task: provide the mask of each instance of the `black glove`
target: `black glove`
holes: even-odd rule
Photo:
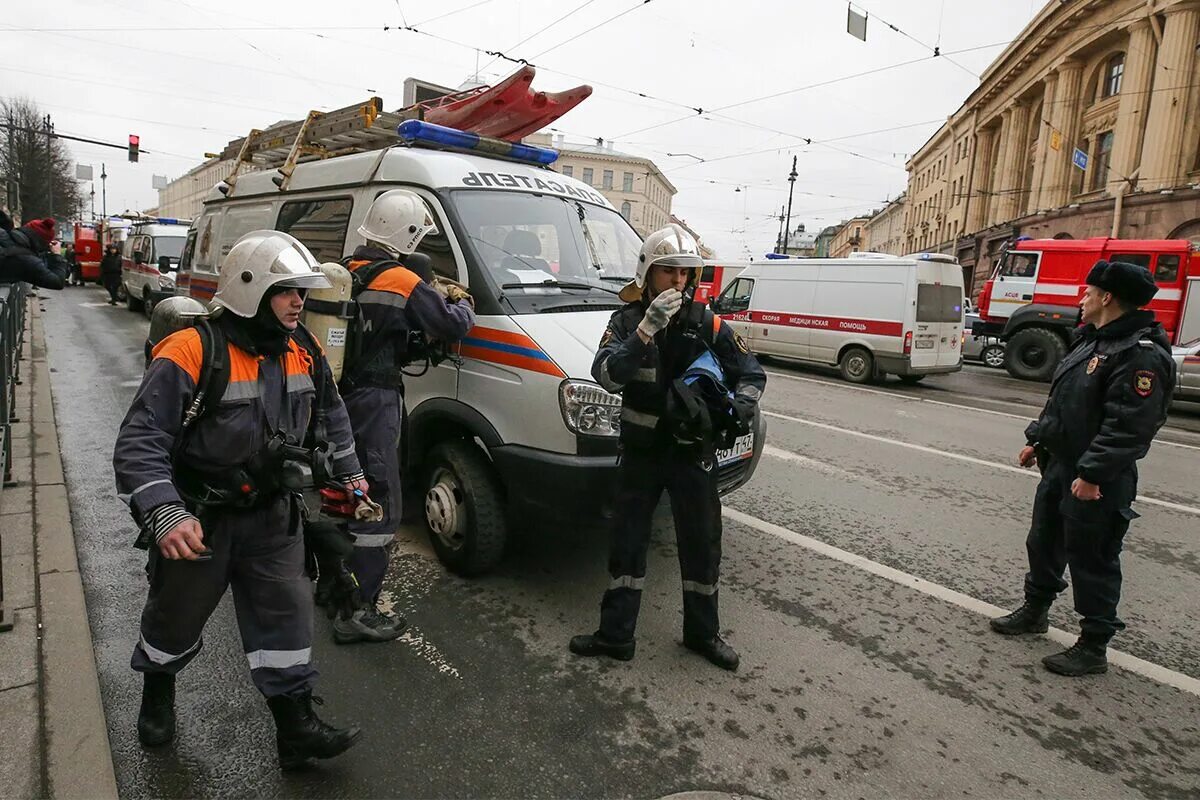
[[[755,412],[757,401],[743,395],[736,395],[732,401],[733,409],[738,421],[738,426],[739,434],[749,433],[752,428],[755,416]]]

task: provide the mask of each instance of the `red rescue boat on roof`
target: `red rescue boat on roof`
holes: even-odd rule
[[[494,86],[475,89],[465,93],[457,93],[421,104],[425,121],[486,136],[514,142],[551,124],[592,94],[592,87],[584,85],[560,92],[547,93],[533,90],[531,85],[536,72],[533,66],[525,65],[512,75]]]

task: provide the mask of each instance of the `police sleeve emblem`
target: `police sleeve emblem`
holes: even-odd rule
[[[1142,397],[1149,397],[1152,393],[1154,389],[1154,384],[1155,372],[1148,370],[1137,370],[1134,376],[1134,387],[1137,394]]]
[[[738,350],[745,354],[749,354],[750,352],[749,348],[744,339],[739,335],[741,334],[734,333],[734,339]]]
[[[600,342],[600,347],[602,348],[608,345],[612,339],[614,335],[614,330],[610,327],[606,327],[605,331]]]

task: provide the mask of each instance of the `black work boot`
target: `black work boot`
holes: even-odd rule
[[[1044,633],[1048,631],[1048,605],[1036,604],[1027,600],[1017,609],[1007,615],[990,620],[990,627],[995,631],[1002,634],[1012,636],[1030,633]]]
[[[735,650],[718,635],[710,639],[696,639],[685,636],[683,642],[685,647],[705,657],[708,661],[717,666],[730,671],[736,671],[740,662],[739,656]]]
[[[592,634],[588,634],[573,636],[569,643],[569,650],[574,654],[588,657],[605,656],[622,661],[628,661],[633,659],[636,651],[636,640],[622,643],[609,641],[598,632]]]
[[[406,620],[402,617],[388,615],[381,612],[374,605],[361,607],[348,614],[338,614],[333,623],[333,637],[336,644],[348,644],[360,642],[382,642],[395,640],[402,635],[407,626]]]
[[[139,740],[146,747],[156,747],[165,745],[173,739],[175,731],[175,713],[174,709],[175,689],[175,675],[166,673],[148,672],[143,674],[144,681],[142,699],[137,724]]]
[[[313,703],[321,704],[321,699],[312,695],[310,690],[291,696],[283,695],[266,698],[275,721],[277,731],[276,738],[281,769],[286,771],[303,767],[309,759],[327,759],[338,755],[350,748],[361,735],[360,728],[337,729],[322,721],[313,710]]]
[[[1075,644],[1063,651],[1043,658],[1042,663],[1050,671],[1061,675],[1075,677],[1091,674],[1104,674],[1107,670],[1108,664],[1106,656],[1107,640],[1089,637],[1085,635],[1078,638]]]

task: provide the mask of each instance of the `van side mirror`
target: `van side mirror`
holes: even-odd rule
[[[135,264],[142,264],[146,262],[145,254],[141,251],[134,251],[133,255],[133,259]]]
[[[159,257],[158,262],[158,269],[160,273],[167,274],[170,270],[171,265],[169,256],[164,255]]]

